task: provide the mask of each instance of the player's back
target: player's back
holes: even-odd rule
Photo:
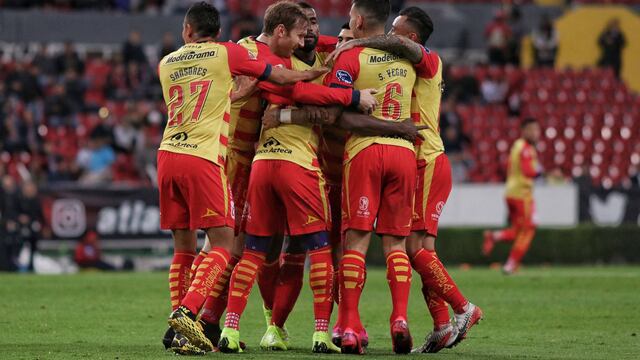
[[[417,139],[416,144],[416,150],[418,162],[429,163],[439,155],[444,152],[444,146],[440,134],[440,129],[439,120],[441,99],[443,90],[443,80],[442,76],[443,64],[438,54],[423,47],[423,57],[421,62],[415,66],[417,75],[416,82],[414,88],[414,97],[412,103],[412,117],[416,125],[425,125],[429,127],[421,132],[425,140]]]
[[[409,61],[384,51],[370,48],[357,47],[353,49],[346,51],[337,59],[334,67],[333,78],[328,81],[334,86],[351,86],[357,89],[373,88],[377,90],[376,97],[379,105],[371,115],[383,121],[390,121],[399,122],[411,117],[411,104],[412,92],[416,78],[416,73],[412,65]],[[406,140],[396,137],[370,136],[361,136],[353,133],[349,138],[346,146],[347,158],[350,159],[363,149],[374,143],[399,146],[414,150],[413,144]]]
[[[520,198],[528,197],[532,196],[534,179],[532,176],[528,176],[523,167],[526,166],[536,167],[537,157],[535,148],[524,139],[520,138],[514,142],[511,148],[509,159],[507,175],[506,192],[507,197]],[[525,164],[524,161],[529,161],[533,164]]]
[[[229,57],[225,44],[211,42],[187,44],[163,58],[158,67],[158,71],[168,111],[168,121],[159,150],[188,154],[201,157],[223,166],[226,153],[230,103],[229,94],[232,88],[232,76],[229,66]]]

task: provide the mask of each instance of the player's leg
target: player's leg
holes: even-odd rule
[[[263,302],[263,313],[265,317],[265,322],[267,327],[271,324],[274,300],[275,296],[275,291],[281,264],[280,257],[284,240],[283,231],[280,231],[277,235],[273,236],[266,257],[265,263],[260,270],[260,272],[257,280],[258,286]]]
[[[517,202],[517,219],[516,219],[518,226],[515,240],[508,259],[503,268],[503,272],[506,274],[512,274],[518,270],[522,259],[528,250],[535,234],[535,220],[534,222],[535,205],[532,198],[525,198]]]
[[[516,224],[518,220],[518,203],[512,199],[507,198],[506,201],[509,217],[510,227],[504,229],[492,231],[488,230],[484,231],[484,238],[482,251],[485,256],[489,256],[491,253],[496,243],[501,242],[513,242],[516,238],[518,228]]]
[[[238,263],[231,274],[225,323],[219,342],[219,349],[224,352],[241,352],[240,345],[239,324],[240,318],[246,307],[247,300],[260,269],[264,263],[273,235],[279,230],[279,215],[282,210],[281,206],[272,189],[271,182],[275,175],[273,166],[271,161],[256,161],[251,175],[247,199],[245,249]]]
[[[416,181],[416,163],[414,151],[395,146],[383,146],[382,160],[384,168],[384,176],[381,199],[376,232],[381,233],[387,266],[387,278],[392,297],[393,309],[390,319],[390,327],[394,352],[399,353],[407,353],[411,351],[412,341],[408,326],[407,315],[408,300],[411,284],[411,266],[406,251],[405,241],[411,229]]]
[[[181,190],[189,202],[190,229],[205,229],[211,249],[198,267],[189,289],[182,301],[180,308],[173,312],[169,320],[170,325],[178,332],[185,336],[191,343],[206,351],[213,348],[211,341],[204,335],[201,327],[195,321],[196,317],[213,287],[228,265],[234,240],[233,228],[235,221],[233,216],[231,195],[223,169],[216,165],[203,159],[193,157],[183,161],[182,169],[175,169],[185,179]],[[210,189],[202,192],[201,189]]]

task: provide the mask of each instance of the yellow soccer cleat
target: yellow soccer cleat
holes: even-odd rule
[[[262,306],[263,311],[263,315],[264,315],[267,328],[271,325],[272,315],[272,310],[266,308],[264,304]]]
[[[240,338],[239,331],[231,328],[225,327],[220,335],[220,340],[218,346],[219,351],[226,353],[242,353],[243,350],[240,344]]]
[[[190,344],[194,345],[205,351],[213,351],[214,349],[213,345],[209,339],[205,335],[200,324],[189,317],[189,311],[180,306],[170,316],[168,321],[169,325],[173,328],[176,333],[179,333],[186,337]]]
[[[206,353],[205,351],[189,343],[188,339],[179,333],[176,333],[172,342],[170,348],[175,354],[184,355],[205,355]]]
[[[316,331],[313,335],[313,340],[312,353],[322,353],[326,354],[337,353],[341,353],[341,349],[332,343],[331,335],[327,332],[320,331]]]
[[[264,350],[277,351],[286,351],[288,348],[287,344],[283,337],[283,332],[286,336],[286,332],[274,325],[270,325],[262,338],[260,343],[260,347]]]

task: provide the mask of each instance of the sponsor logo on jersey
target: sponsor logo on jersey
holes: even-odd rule
[[[344,70],[339,70],[336,72],[336,76],[338,80],[344,83],[351,84],[353,83],[353,80],[352,75],[348,72]]]
[[[182,132],[175,134],[169,138],[173,141],[184,141],[188,140],[188,134],[185,132]]]
[[[384,54],[374,55],[370,55],[367,61],[368,64],[376,64],[389,62],[396,61],[400,59],[400,57],[392,54],[386,53]]]
[[[369,205],[369,201],[368,197],[362,195],[359,199],[359,207],[357,212],[357,216],[362,217],[368,217],[370,216]]]
[[[186,53],[182,53],[175,55],[169,55],[165,63],[168,64],[185,61],[205,59],[206,58],[213,58],[218,56],[217,50],[212,50],[208,51],[202,52],[197,53],[193,51]]]
[[[173,135],[169,138],[169,143],[168,141],[167,145],[179,148],[190,149],[197,149],[199,145],[195,144],[191,144],[186,142],[189,138],[188,134],[185,132],[181,132]]]
[[[285,154],[289,155],[292,154],[292,150],[282,145],[277,139],[273,137],[268,137],[265,141],[261,147],[256,151],[256,155],[263,154],[269,154],[267,153],[276,154]]]

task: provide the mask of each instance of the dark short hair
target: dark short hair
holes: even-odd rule
[[[431,18],[425,11],[420,8],[416,7],[409,7],[399,12],[399,16],[405,16],[407,21],[414,29],[420,38],[420,42],[424,45],[429,38],[433,31],[433,23]]]
[[[297,3],[301,8],[306,9],[314,9],[314,7],[308,3],[303,1],[298,1]]]
[[[532,124],[536,124],[538,123],[536,119],[532,117],[528,117],[524,119],[523,119],[520,125],[520,128],[523,129],[529,125]]]
[[[202,1],[202,2],[193,4],[188,10],[186,14],[186,22],[194,28],[195,33],[201,36],[208,36],[215,37],[219,34],[220,28],[220,18],[218,10],[214,6]]]
[[[363,12],[368,20],[373,22],[379,25],[385,25],[389,16],[391,7],[389,0],[353,0],[352,3],[359,11]]]
[[[269,6],[265,11],[263,32],[271,36],[278,25],[283,24],[288,33],[290,31],[301,21],[307,22],[308,20],[300,5],[290,1],[280,1]]]
[[[341,26],[341,30],[342,29],[350,30],[350,26],[348,22],[346,23],[345,23]]]

